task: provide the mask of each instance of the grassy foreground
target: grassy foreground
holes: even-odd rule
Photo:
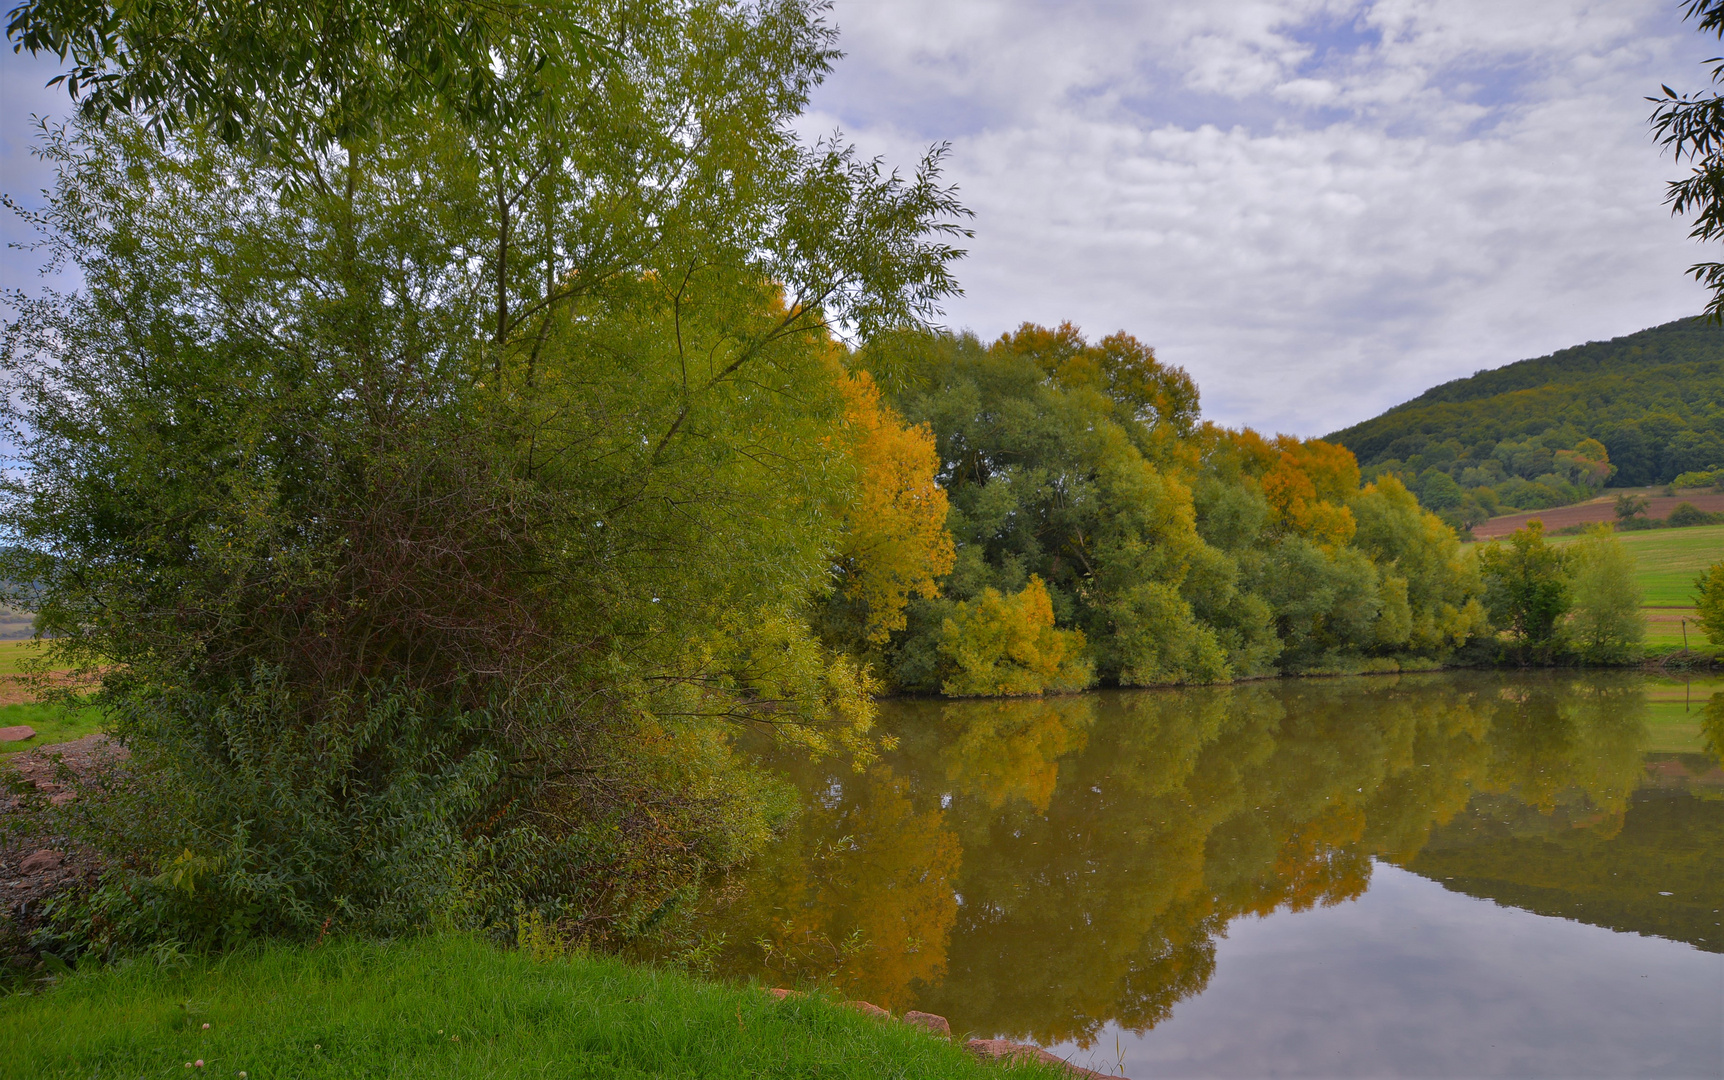
[[[197,1077],[262,1080],[284,1077],[858,1077],[997,1077],[1005,1066],[976,1062],[964,1050],[904,1023],[874,1020],[816,997],[776,1002],[757,989],[704,982],[679,974],[584,955],[545,963],[461,935],[383,944],[340,942],[313,949],[275,946],[175,968],[146,962],[76,974],[49,991],[0,999],[0,1061],[8,1077]],[[1013,1075],[1055,1077],[1060,1073],[1028,1065],[1012,1067]]]

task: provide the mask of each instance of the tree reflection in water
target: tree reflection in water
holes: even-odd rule
[[[1604,863],[1682,862],[1679,877],[1697,905],[1718,906],[1721,800],[1677,808],[1623,831],[1644,775],[1644,689],[1634,676],[1460,674],[1262,683],[1199,689],[1105,693],[1015,702],[894,701],[882,713],[900,746],[860,775],[838,762],[790,769],[808,808],[710,925],[729,942],[720,965],[732,975],[825,985],[898,1011],[912,1006],[947,1015],[958,1029],[1085,1045],[1108,1021],[1141,1032],[1164,1020],[1176,1002],[1204,989],[1214,969],[1215,941],[1235,917],[1340,903],[1367,889],[1373,859],[1384,859],[1496,898],[1537,895],[1543,911],[1588,919],[1560,901],[1566,882],[1599,893]],[[1556,836],[1530,855],[1502,845]],[[1537,882],[1512,884],[1515,868],[1536,865]],[[1618,903],[1605,925],[1633,924]]]

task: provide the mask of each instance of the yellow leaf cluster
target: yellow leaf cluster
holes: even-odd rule
[[[845,535],[839,561],[846,595],[866,606],[866,640],[878,644],[906,625],[905,607],[911,594],[932,598],[939,595],[937,580],[951,570],[955,557],[953,541],[946,525],[948,507],[947,494],[935,481],[940,466],[933,434],[925,425],[907,426],[881,399],[879,388],[865,371],[841,376],[845,407],[845,433],[858,473],[858,496],[845,512]]]
[[[1024,589],[1009,596],[987,587],[979,598],[961,605],[955,615],[944,622],[940,652],[953,671],[941,688],[947,696],[1017,696],[1083,689],[1091,683],[1094,664],[1084,656],[1086,641],[1082,632],[1055,629],[1051,598],[1040,576],[1032,576]]]

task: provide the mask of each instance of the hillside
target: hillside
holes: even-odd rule
[[[1724,328],[1684,319],[1604,342],[1589,343],[1442,384],[1374,418],[1325,437],[1354,451],[1368,476],[1399,472],[1432,508],[1490,516],[1502,509],[1542,509],[1592,496],[1600,487],[1666,484],[1679,475],[1724,467]]]

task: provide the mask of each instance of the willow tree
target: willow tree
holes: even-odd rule
[[[139,771],[107,838],[197,884],[172,901],[195,929],[312,932],[332,921],[385,929],[443,919],[487,922],[536,906],[595,940],[625,940],[674,910],[705,870],[741,859],[767,838],[775,797],[728,748],[729,726],[749,723],[814,749],[866,748],[870,682],[810,635],[804,605],[824,587],[858,469],[836,432],[846,405],[831,334],[865,336],[925,319],[948,292],[963,211],[938,179],[938,150],[905,177],[836,143],[805,144],[792,124],[836,54],[818,3],[576,4],[566,29],[601,34],[614,50],[604,64],[538,63],[530,50],[495,55],[508,108],[476,119],[417,105],[341,140],[258,154],[202,124],[155,130],[116,116],[48,139],[60,181],[39,220],[58,256],[79,264],[86,289],[25,302],[4,343],[8,420],[24,468],[9,478],[0,515],[15,540],[5,578],[26,583],[55,659],[88,670]]]

